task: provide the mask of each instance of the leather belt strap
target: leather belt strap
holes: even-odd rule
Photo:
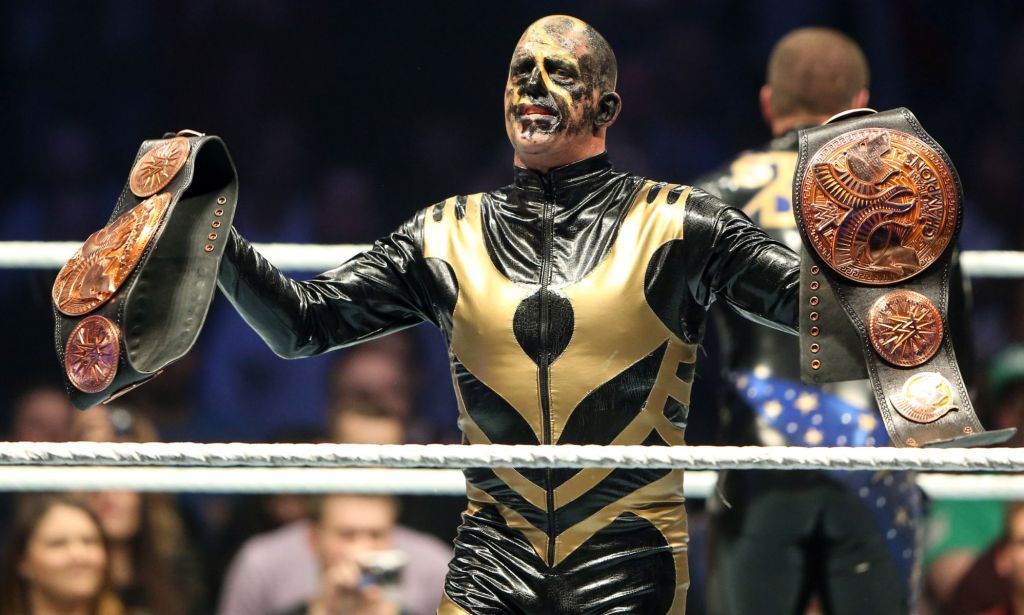
[[[53,288],[56,350],[65,373],[65,387],[76,407],[86,408],[108,401],[142,384],[188,352],[194,344],[208,312],[237,202],[237,173],[223,140],[187,130],[161,139],[145,141],[140,148],[127,183],[106,226],[89,237],[58,275]]]
[[[1015,429],[985,432],[974,411],[958,367],[947,319],[951,264],[962,217],[963,189],[949,157],[906,108],[879,113],[869,111],[799,132],[799,156],[793,187],[794,212],[805,247],[802,257],[800,319],[802,376],[805,382],[816,384],[869,377],[887,431],[894,446],[975,446],[1003,442],[1015,433]],[[855,359],[859,347],[866,361]]]

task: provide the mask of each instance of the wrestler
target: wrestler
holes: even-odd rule
[[[485,193],[451,197],[416,213],[408,222],[341,266],[303,283],[286,278],[232,229],[218,285],[250,325],[282,357],[307,357],[429,321],[446,337],[465,443],[682,445],[694,367],[708,306],[717,297],[752,318],[792,332],[797,319],[798,257],[716,198],[684,185],[653,181],[613,168],[605,149],[605,135],[620,113],[615,57],[607,42],[590,26],[572,17],[551,16],[530,25],[514,50],[504,96],[505,126],[514,151],[512,184]],[[541,470],[496,468],[466,470],[469,503],[457,536],[440,613],[683,613],[688,579],[681,470]]]
[[[728,505],[713,510],[709,611],[722,615],[803,613],[811,596],[817,594],[826,613],[910,613],[918,571],[915,533],[921,522],[921,497],[911,473],[745,471],[720,474],[721,490]],[[801,242],[791,207],[792,182],[797,162],[798,129],[819,125],[837,112],[867,106],[869,71],[864,55],[853,39],[827,28],[803,28],[783,36],[770,54],[766,83],[759,94],[762,113],[774,138],[761,149],[745,152],[695,184],[744,211],[771,236],[799,251]],[[726,379],[734,385],[727,393],[722,417],[725,445],[884,446],[889,441],[867,381],[851,381],[817,387],[801,385],[798,339],[763,327],[756,327],[724,310],[712,310],[723,339]],[[963,300],[963,292],[953,292],[953,304]]]

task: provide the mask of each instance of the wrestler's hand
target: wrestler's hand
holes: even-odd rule
[[[399,606],[388,599],[377,585],[362,585],[362,571],[356,563],[348,561],[342,561],[325,571],[318,596],[311,602],[307,611],[307,615],[399,615]]]

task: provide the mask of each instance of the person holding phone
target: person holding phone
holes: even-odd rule
[[[227,575],[218,615],[433,615],[440,598],[450,549],[439,540],[396,524],[400,505],[395,498],[387,496],[330,494],[312,500],[309,518],[250,539],[236,556]]]
[[[397,501],[390,497],[336,496],[321,501],[312,534],[313,545],[322,567],[318,594],[305,606],[290,611],[285,615],[398,615],[402,613],[398,599],[398,580],[404,561],[403,555],[393,549],[392,532],[397,514]]]

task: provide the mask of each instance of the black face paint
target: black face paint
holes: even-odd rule
[[[578,134],[593,129],[596,112],[595,95],[596,75],[592,72],[593,64],[588,54],[578,57],[562,46],[555,47],[542,40],[539,45],[528,38],[518,49],[511,65],[506,91],[506,120],[516,124],[526,137],[538,132]]]
[[[534,155],[561,149],[570,151],[591,137],[614,116],[615,112],[602,112],[603,95],[614,88],[614,70],[601,72],[611,53],[596,53],[585,23],[570,19],[534,24],[521,38],[511,61],[504,96],[504,104],[506,131],[518,154]]]

